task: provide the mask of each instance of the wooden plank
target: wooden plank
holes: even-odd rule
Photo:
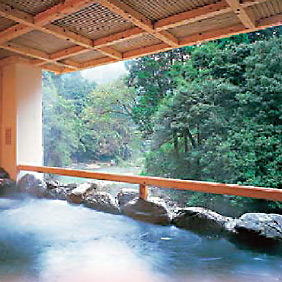
[[[88,61],[80,64],[80,68],[83,69],[95,67],[111,63],[119,61],[112,58],[106,57],[103,58],[101,58]]]
[[[172,49],[168,44],[164,43],[159,43],[161,44],[156,44],[151,46],[143,47],[122,53],[125,60],[130,59],[137,58],[143,56],[154,54],[159,52],[163,52]]]
[[[6,42],[8,43],[1,44],[0,47],[1,48],[14,52],[20,54],[31,57],[48,61],[50,60],[50,58],[48,54],[42,51],[21,45],[11,42]]]
[[[228,4],[234,12],[235,13],[246,28],[251,29],[256,27],[255,21],[250,13],[242,7],[239,1],[240,0],[226,0]]]
[[[60,66],[67,67],[73,69],[77,69],[77,67],[73,65],[67,65],[66,63],[62,62],[54,62],[50,59],[50,55],[42,51],[32,48],[21,45],[11,42],[7,42],[3,44],[0,44],[0,48],[2,48],[16,53],[19,54],[31,57],[32,58],[39,59],[39,61],[37,61],[38,64],[35,63],[37,62],[33,62],[33,65],[37,65],[38,66],[42,65],[45,60],[45,62],[50,62],[56,64]]]
[[[138,184],[148,186],[154,186],[164,188],[169,188],[181,190],[185,190],[202,192],[216,194],[221,194],[241,196],[253,198],[258,198],[282,202],[282,190],[278,189],[258,187],[248,186],[241,186],[233,184],[227,184],[208,182],[164,178],[144,176],[135,176],[115,174],[80,170],[67,169],[61,168],[37,166],[24,165],[17,166],[17,171],[31,171],[35,172],[56,174],[68,176],[103,180]]]
[[[179,40],[173,35],[167,31],[160,31],[162,32],[157,33],[159,32],[154,32],[153,34],[154,36],[162,41],[167,44],[173,47],[177,48],[179,45]]]
[[[195,9],[188,11],[162,19],[158,21],[154,24],[154,29],[157,31],[165,30],[192,23],[224,14],[232,12],[232,10],[225,0],[221,1]]]
[[[97,50],[106,55],[107,56],[108,56],[114,59],[121,60],[123,58],[122,53],[110,47],[103,47],[101,48],[97,48]]]
[[[180,44],[181,46],[185,46],[194,45],[195,44],[218,39],[223,38],[241,33],[242,32],[247,31],[245,27],[241,24],[238,24],[233,26],[210,31],[201,33],[197,33],[193,35],[184,38],[180,40]]]
[[[96,47],[103,47],[115,44],[129,39],[136,38],[137,38],[145,34],[146,32],[142,29],[138,27],[134,27],[125,31],[109,35],[109,36],[104,37],[94,40],[94,42],[93,46]]]
[[[73,47],[67,48],[54,53],[50,54],[50,59],[53,60],[59,60],[64,59],[71,56],[75,55],[82,54],[89,51],[90,50],[86,48],[81,46],[75,46]]]
[[[29,26],[27,26],[23,24],[17,24],[13,26],[6,29],[1,32],[0,33],[0,44],[2,44],[15,38],[20,36],[21,35],[29,32],[33,30],[33,28]]]
[[[93,43],[92,40],[83,36],[68,30],[52,24],[50,24],[44,27],[44,32],[51,34],[57,37],[71,42],[77,44],[86,48],[91,48],[93,47]]]
[[[59,62],[62,63],[66,66],[70,68],[72,68],[76,70],[78,70],[80,67],[80,63],[74,61],[72,60],[66,59]]]

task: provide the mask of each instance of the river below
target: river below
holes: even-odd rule
[[[114,215],[98,212],[79,206],[71,205],[64,201],[36,199],[2,199],[0,201],[0,281],[9,282],[35,281],[44,282],[88,282],[92,281],[103,282],[121,281],[125,282],[198,281],[225,281],[229,282],[246,281],[282,281],[282,256],[256,252],[251,250],[241,249],[224,239],[212,239],[199,236],[191,232],[171,226],[167,227],[153,225],[139,222],[121,215]]]

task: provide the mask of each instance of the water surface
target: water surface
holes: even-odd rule
[[[40,200],[34,199],[16,200],[0,199],[0,281],[76,282],[101,281],[105,282],[120,281],[148,282],[171,281],[257,281],[282,281],[282,256],[265,254],[249,250],[240,249],[225,239],[211,239],[199,236],[191,232],[173,227],[164,227],[138,222],[124,216],[112,215],[94,211],[80,206],[71,205],[66,202],[57,200]]]

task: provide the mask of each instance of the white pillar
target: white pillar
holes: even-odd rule
[[[1,138],[0,146],[1,144],[0,165],[10,174],[11,178],[16,179],[17,175],[16,166],[19,164],[42,165],[43,161],[42,132],[42,73],[40,68],[20,63],[3,66],[1,82],[2,89],[2,103],[1,107],[2,111]]]

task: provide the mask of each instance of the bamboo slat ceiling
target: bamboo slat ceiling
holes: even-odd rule
[[[265,28],[282,24],[282,0],[141,0],[39,0],[0,0],[0,64],[19,60],[58,73],[70,72],[114,62],[138,57],[228,36],[236,34],[256,31]]]

